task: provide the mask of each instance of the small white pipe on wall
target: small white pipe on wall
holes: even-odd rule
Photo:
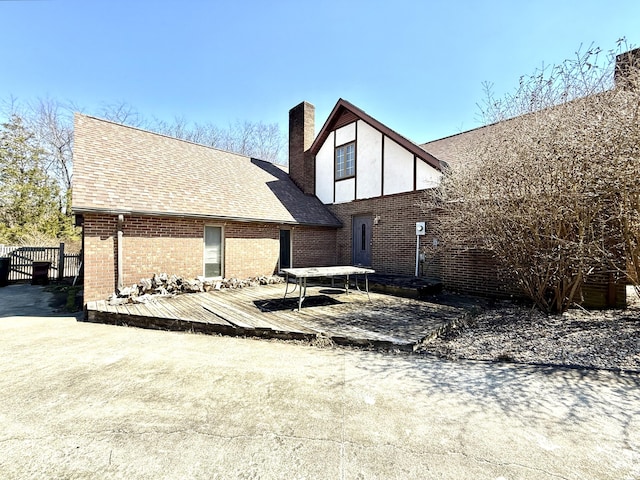
[[[416,255],[415,272],[415,276],[418,277],[419,275],[419,261],[420,241],[420,236],[416,236],[417,240],[416,247]]]
[[[417,240],[416,243],[416,253],[415,272],[415,276],[418,277],[419,275],[420,251],[420,237],[425,235],[426,231],[426,222],[422,221],[423,222],[416,222],[416,236]]]
[[[123,288],[123,248],[122,244],[123,240],[123,229],[124,215],[120,214],[118,215],[117,230],[117,289],[120,290]]]

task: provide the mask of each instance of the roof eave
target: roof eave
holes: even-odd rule
[[[305,222],[290,220],[240,217],[217,215],[206,215],[194,213],[163,212],[153,211],[146,211],[122,209],[116,209],[92,207],[73,207],[71,211],[75,214],[87,214],[91,213],[95,214],[116,215],[133,215],[159,217],[186,218],[195,218],[207,220],[246,223],[261,223],[276,224],[298,226],[306,226],[336,228],[342,227],[341,222],[333,223]]]
[[[341,108],[345,108],[353,113],[360,119],[367,123],[408,150],[434,168],[439,171],[443,170],[438,159],[423,149],[418,145],[404,137],[371,116],[353,104],[341,98],[340,98],[334,107],[331,112],[310,148],[313,155],[317,154],[332,129],[332,127]]]

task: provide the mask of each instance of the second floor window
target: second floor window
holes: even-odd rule
[[[337,147],[335,153],[335,159],[336,179],[341,179],[351,177],[355,175],[355,142],[353,142],[348,144]]]

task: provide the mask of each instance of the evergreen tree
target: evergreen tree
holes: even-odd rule
[[[61,209],[60,192],[57,182],[48,175],[43,164],[43,151],[35,141],[33,133],[28,130],[20,116],[12,115],[9,121],[1,125],[0,132],[0,243],[17,243],[27,237],[35,235],[57,238],[61,232],[67,230],[66,225],[72,221],[66,218]]]

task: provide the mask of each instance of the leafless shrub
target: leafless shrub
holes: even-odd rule
[[[625,273],[625,262],[637,273],[640,267],[640,94],[637,68],[627,68],[625,80],[613,85],[611,71],[615,57],[611,51],[603,63],[600,49],[592,48],[572,60],[521,79],[516,92],[496,101],[489,90],[481,112],[486,120],[493,123],[478,132],[458,153],[465,161],[454,164],[445,174],[439,187],[433,190],[425,202],[425,208],[441,207],[441,235],[449,245],[475,245],[492,251],[501,266],[515,278],[524,292],[545,312],[563,312],[576,300],[583,282],[594,271],[610,268]]]

